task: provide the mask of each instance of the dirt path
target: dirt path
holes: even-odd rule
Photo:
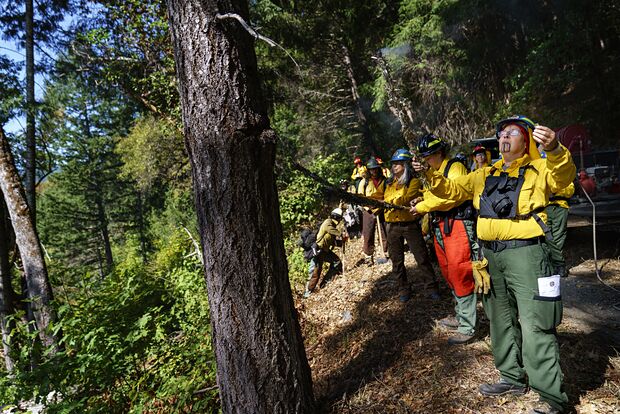
[[[315,385],[315,394],[321,405],[321,412],[346,413],[525,413],[538,398],[533,391],[522,397],[484,398],[477,391],[478,384],[499,379],[493,364],[488,333],[488,323],[479,304],[479,324],[477,341],[463,346],[451,347],[445,342],[449,334],[436,326],[436,321],[452,312],[452,303],[446,290],[441,301],[434,301],[414,282],[415,295],[407,304],[401,304],[397,298],[396,284],[390,274],[390,265],[354,265],[362,259],[360,253],[348,253],[346,274],[328,283],[326,287],[306,300],[298,299],[297,304]],[[563,296],[565,300],[565,318],[558,330],[562,365],[565,376],[565,387],[575,412],[586,414],[620,413],[620,315],[617,305],[620,295],[603,286],[595,277],[592,263],[590,227],[569,228],[568,263],[572,268],[570,277],[563,279]],[[603,280],[620,290],[620,260],[614,257],[619,228],[610,227],[601,233]],[[407,263],[410,280],[415,281],[417,274],[412,256],[408,254]],[[351,242],[347,252],[360,252],[361,241]]]

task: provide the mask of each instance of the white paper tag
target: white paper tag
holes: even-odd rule
[[[556,297],[560,296],[560,275],[554,275],[546,277],[538,278],[538,286],[539,296],[544,297]]]

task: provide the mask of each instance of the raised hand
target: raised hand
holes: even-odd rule
[[[539,125],[534,128],[533,134],[533,139],[538,143],[542,145],[545,151],[553,151],[558,147],[559,143],[557,139],[554,131],[546,126]]]

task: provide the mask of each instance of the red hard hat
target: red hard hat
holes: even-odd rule
[[[473,150],[472,154],[474,155],[478,153],[484,153],[486,152],[486,148],[484,146],[480,145],[476,145]]]
[[[356,158],[355,156],[354,163],[355,164],[362,163],[362,161],[360,157],[358,155]]]

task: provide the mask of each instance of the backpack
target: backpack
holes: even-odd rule
[[[303,254],[305,259],[309,261],[314,257],[318,251],[318,247],[316,243],[317,239],[318,230],[313,230],[309,228],[305,228],[301,231],[298,245],[304,250]]]
[[[447,179],[449,171],[452,165],[457,162],[462,164],[466,169],[469,173],[469,169],[468,169],[466,164],[466,160],[462,160],[464,159],[458,155],[462,155],[461,154],[457,154],[457,156],[453,158],[448,161],[443,175],[444,175]]]

